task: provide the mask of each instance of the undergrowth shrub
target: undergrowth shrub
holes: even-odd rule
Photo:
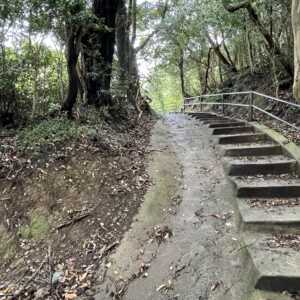
[[[17,144],[20,150],[29,149],[35,149],[40,146],[46,144],[55,144],[59,143],[64,142],[71,139],[75,139],[79,137],[83,130],[76,122],[62,118],[54,118],[56,119],[44,120],[37,124],[27,127],[20,131],[17,137]]]

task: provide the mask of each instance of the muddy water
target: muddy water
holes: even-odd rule
[[[131,230],[127,234],[116,253],[111,257],[108,266],[107,275],[104,283],[99,286],[97,300],[112,299],[111,295],[121,290],[124,294],[121,299],[138,300],[183,299],[187,300],[210,299],[246,299],[244,295],[248,270],[242,267],[243,263],[239,248],[238,238],[232,206],[232,190],[226,181],[222,166],[215,153],[209,132],[196,121],[182,115],[174,114],[157,123],[153,131],[151,146],[151,158],[149,162],[149,173],[154,181],[145,198],[144,204],[136,218]],[[150,234],[154,226],[159,224],[166,225],[172,230],[173,236],[161,244],[152,239]],[[149,264],[149,269],[142,274],[138,273],[142,264]]]

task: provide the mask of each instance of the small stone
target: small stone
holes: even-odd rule
[[[59,271],[60,272],[55,272],[52,277],[52,284],[56,284],[57,283],[63,278],[64,274],[63,272]]]
[[[46,298],[45,297],[49,295],[49,289],[47,288],[40,288],[40,290],[39,288],[35,294],[35,298],[33,299],[37,300],[41,300]]]

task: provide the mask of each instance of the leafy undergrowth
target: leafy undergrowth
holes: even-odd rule
[[[60,143],[58,142],[63,142],[69,139],[73,139],[78,138],[83,130],[76,122],[62,118],[54,118],[56,119],[45,120],[39,123],[21,130],[17,137],[17,144],[19,149],[30,150],[38,150],[42,145]]]
[[[149,142],[150,132],[153,122],[145,116],[137,127],[113,129],[105,123],[67,121],[62,119],[46,120],[30,128],[26,128],[14,135],[4,135],[1,141],[0,160],[0,299],[80,299],[90,299],[95,292],[93,288],[97,280],[101,280],[101,270],[105,270],[106,255],[115,248],[125,232],[130,228],[133,218],[141,204],[149,182],[145,169],[146,148]]]

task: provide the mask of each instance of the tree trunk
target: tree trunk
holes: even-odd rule
[[[293,89],[294,93],[294,97],[299,101],[300,101],[300,4],[299,0],[293,0],[292,7],[292,23],[294,35],[294,65],[295,69],[294,74],[294,85]]]
[[[130,18],[130,23],[132,26],[132,34],[131,41],[129,41],[129,86],[127,94],[127,96],[130,102],[137,110],[140,110],[139,105],[140,104],[136,102],[141,98],[140,91],[140,80],[137,62],[137,50],[135,49],[135,45],[137,34],[137,2],[136,0],[132,0],[131,2],[130,8],[131,10],[129,14]]]
[[[116,19],[116,23],[117,51],[119,66],[120,70],[119,71],[119,79],[120,87],[122,94],[126,95],[128,90],[129,84],[129,54],[130,50],[129,27],[128,12],[127,14],[126,2],[125,0],[121,0],[119,4],[118,11]]]
[[[203,94],[207,94],[208,90],[208,85],[210,69],[211,61],[211,56],[212,48],[209,48],[207,59],[207,65],[205,77],[205,83],[204,88],[202,92]]]
[[[62,111],[66,111],[67,112],[69,117],[73,116],[72,115],[72,111],[77,99],[79,84],[79,79],[77,71],[77,65],[79,53],[77,45],[77,37],[74,31],[70,29],[70,31],[66,47],[66,53],[68,77],[68,89],[66,98],[62,107]]]
[[[210,36],[208,32],[207,35],[207,36],[209,43],[220,60],[225,67],[227,69],[232,72],[236,73],[237,71],[237,70],[234,64],[233,66],[229,60],[228,62],[228,60],[222,52],[220,46],[216,44]]]
[[[83,39],[84,48],[83,46],[85,64],[88,95],[87,94],[88,103],[99,107],[103,105],[111,105],[112,101],[110,91],[112,72],[112,66],[116,36],[116,17],[119,0],[94,0],[93,7],[94,14],[102,21],[105,28],[100,31],[89,31]]]
[[[178,65],[180,74],[181,89],[183,97],[185,98],[187,96],[185,88],[185,84],[184,71],[184,52],[181,48],[180,51],[180,56]]]
[[[247,47],[248,57],[250,68],[251,73],[253,74],[254,72],[254,63],[253,50],[253,46],[251,40],[251,33],[249,29],[247,27],[245,31],[246,37]]]
[[[248,15],[251,21],[258,29],[263,36],[266,42],[268,52],[272,55],[276,55],[276,56],[281,64],[289,75],[293,76],[293,69],[289,61],[286,56],[281,50],[279,44],[273,40],[272,36],[261,21],[253,6],[252,5],[250,0],[246,0],[236,4],[228,5],[225,0],[223,0],[223,5],[227,11],[232,12],[234,12],[240,9],[246,9],[248,13]]]

